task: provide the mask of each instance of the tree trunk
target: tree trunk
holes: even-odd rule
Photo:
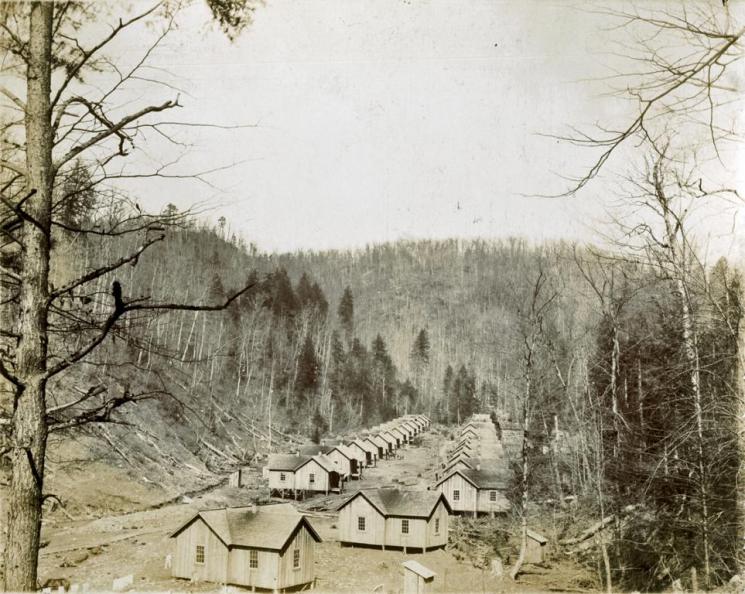
[[[528,436],[529,414],[529,401],[531,389],[530,362],[528,362],[528,370],[526,376],[525,399],[523,406],[522,472],[521,481],[521,541],[519,555],[510,573],[511,580],[516,580],[523,565],[527,548],[527,537],[528,523],[527,518],[529,498],[528,485],[528,476],[529,472],[528,459]]]
[[[49,237],[53,172],[50,94],[51,84],[51,55],[53,2],[34,2],[30,8],[30,30],[28,52],[26,130],[26,161],[29,189],[37,192],[25,204],[26,212],[36,223],[24,222],[22,241],[24,253],[20,292],[20,338],[17,354],[16,372],[21,384],[12,420],[11,482],[10,487],[11,506],[8,521],[5,588],[12,591],[28,591],[37,589],[37,566],[41,521],[42,489],[47,432],[45,406],[47,343],[47,304],[49,296],[48,282],[50,251]]]
[[[740,312],[737,329],[737,366],[736,375],[737,387],[735,411],[736,435],[736,441],[738,458],[738,464],[736,482],[736,498],[737,522],[736,558],[738,574],[745,577],[745,323],[742,312],[745,307],[745,293],[741,293],[739,297],[741,301]]]
[[[704,449],[704,439],[703,416],[701,393],[699,355],[694,323],[692,318],[693,314],[690,307],[688,291],[685,282],[682,278],[677,280],[677,287],[681,303],[684,349],[689,368],[689,377],[693,394],[696,426],[697,465],[699,474],[702,518],[701,523],[701,534],[704,557],[704,588],[710,587],[709,512],[708,490]]]

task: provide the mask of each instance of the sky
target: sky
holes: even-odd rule
[[[232,44],[210,21],[204,2],[194,2],[178,19],[178,26],[151,55],[148,71],[174,87],[156,86],[147,92],[166,99],[180,92],[179,121],[210,123],[237,129],[169,128],[188,149],[149,135],[130,167],[148,167],[180,160],[166,170],[174,173],[220,170],[204,176],[208,184],[193,180],[142,180],[127,184],[151,209],[171,202],[182,208],[195,204],[206,206],[209,221],[224,215],[231,230],[268,251],[357,247],[398,239],[525,236],[535,241],[558,238],[594,242],[602,231],[617,172],[623,171],[624,154],[614,159],[606,173],[575,197],[547,199],[569,187],[563,176],[581,175],[593,156],[544,135],[566,133],[570,127],[620,121],[630,113],[628,104],[606,95],[607,83],[593,80],[608,74],[615,58],[607,56],[608,20],[572,2],[545,0],[268,0],[256,9],[253,23]],[[116,50],[124,61],[139,57],[156,31],[144,28]],[[708,219],[705,235],[732,223],[729,219]],[[733,170],[733,179],[740,183],[742,174]]]

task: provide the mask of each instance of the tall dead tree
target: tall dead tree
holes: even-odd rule
[[[523,436],[521,447],[521,474],[520,478],[521,492],[521,528],[520,549],[518,557],[510,571],[510,577],[516,581],[524,562],[528,543],[528,509],[530,496],[529,489],[529,475],[530,425],[534,407],[535,371],[539,349],[543,346],[544,336],[544,320],[548,310],[557,295],[554,291],[547,295],[547,277],[541,261],[538,261],[539,270],[528,297],[528,307],[519,307],[518,312],[520,319],[520,337],[523,365],[523,395],[521,401],[521,420]]]
[[[109,116],[116,91],[129,81],[146,60],[150,50],[129,73],[110,67],[108,73],[117,73],[109,90],[95,92],[81,83],[87,75],[106,71],[105,49],[115,40],[148,19],[172,19],[174,6],[162,1],[115,25],[92,47],[76,37],[80,28],[95,18],[91,5],[73,2],[4,3],[1,21],[3,49],[13,62],[4,66],[22,77],[24,91],[21,95],[3,86],[0,90],[4,102],[19,115],[4,129],[3,175],[3,185],[0,190],[3,263],[2,276],[9,296],[3,303],[3,348],[0,357],[0,374],[11,388],[10,397],[0,401],[1,457],[0,497],[6,504],[0,517],[1,587],[13,591],[28,591],[37,589],[37,569],[44,486],[47,439],[50,431],[92,422],[107,422],[115,410],[144,396],[135,394],[113,395],[95,385],[83,391],[83,396],[54,407],[49,406],[48,382],[97,350],[107,338],[121,332],[121,321],[138,312],[179,309],[214,310],[225,308],[250,287],[242,287],[222,303],[202,305],[152,302],[147,298],[133,298],[118,281],[114,281],[98,318],[86,312],[77,327],[82,339],[72,348],[64,348],[54,342],[49,328],[61,317],[61,302],[94,293],[93,284],[109,277],[126,264],[136,265],[139,256],[164,238],[156,217],[135,216],[122,232],[141,237],[140,245],[126,256],[91,269],[55,288],[50,281],[58,240],[54,233],[68,225],[61,219],[55,194],[63,177],[75,159],[88,158],[96,174],[87,185],[90,190],[112,179],[110,163],[129,154],[139,126],[155,126],[147,117],[179,107],[178,99],[165,99],[119,117]],[[220,26],[233,33],[247,23],[251,6],[246,2],[212,0],[208,2]],[[123,230],[79,228],[71,231],[114,237]]]

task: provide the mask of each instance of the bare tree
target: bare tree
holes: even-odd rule
[[[742,137],[737,128],[737,108],[742,96],[733,73],[742,56],[742,42],[745,29],[738,21],[735,9],[724,0],[720,5],[714,2],[684,3],[639,9],[594,11],[616,22],[624,38],[616,55],[628,59],[628,68],[620,70],[610,81],[617,95],[629,101],[635,107],[625,122],[602,125],[593,133],[574,128],[570,134],[556,137],[574,145],[587,148],[595,153],[592,165],[574,179],[564,195],[576,194],[593,180],[624,147],[630,150],[641,146],[643,155],[650,153],[667,164],[686,162],[686,155],[696,155],[698,162],[706,162],[706,167],[680,181],[679,189],[689,194],[698,194],[700,198],[722,192],[704,190],[704,169],[711,174],[717,163],[720,167],[719,175],[727,175],[725,145]],[[745,484],[745,324],[740,323],[738,330],[738,394],[736,416],[739,424],[736,437],[739,461],[737,485]],[[695,336],[691,326],[685,282],[682,278],[678,284],[693,390],[697,394]],[[738,543],[745,543],[745,491],[739,489],[737,504]],[[678,222],[663,207],[663,218],[671,219],[665,234],[677,235]],[[745,575],[745,547],[739,544],[737,572]],[[664,206],[666,198],[657,189],[652,193],[657,207]],[[662,252],[671,255],[676,248],[666,245]],[[730,188],[729,193],[740,198],[736,191]]]
[[[0,586],[13,591],[35,590],[41,521],[47,440],[50,431],[111,420],[113,411],[148,394],[107,394],[105,387],[82,388],[82,395],[50,408],[47,394],[51,380],[86,358],[119,332],[122,321],[138,312],[174,310],[219,310],[228,306],[251,287],[245,285],[219,304],[153,303],[147,296],[131,297],[119,281],[113,280],[107,297],[96,293],[101,303],[100,316],[62,312],[62,301],[93,299],[94,285],[128,264],[136,265],[140,256],[164,238],[165,229],[156,218],[136,214],[126,223],[103,229],[74,227],[61,216],[60,207],[75,196],[59,197],[60,184],[76,160],[87,157],[95,175],[85,184],[87,190],[117,177],[110,164],[130,153],[135,135],[142,126],[157,127],[150,118],[180,106],[178,97],[147,104],[124,115],[111,116],[118,91],[134,78],[154,47],[148,48],[138,65],[124,73],[104,55],[109,45],[147,19],[165,19],[164,31],[156,43],[167,33],[178,5],[161,1],[126,20],[120,20],[97,42],[89,47],[78,34],[99,7],[77,2],[3,3],[2,8],[3,49],[10,58],[6,68],[19,75],[25,86],[23,95],[3,86],[0,93],[17,116],[6,124],[3,143],[3,184],[0,189],[2,248],[7,257],[3,265],[3,350],[0,360],[0,373],[9,388],[0,408],[0,455],[4,460],[0,499],[11,503],[0,518],[0,552],[5,565],[0,567]],[[139,246],[118,259],[93,268],[55,288],[50,281],[58,242],[57,229],[108,237],[127,235],[139,237]],[[210,0],[209,5],[221,26],[234,33],[249,21],[250,2]],[[80,314],[76,324],[82,335],[78,345],[60,349],[54,338],[55,323]],[[103,71],[111,75],[109,88],[87,96],[79,94],[85,77]],[[161,170],[143,175],[169,175]]]
[[[547,293],[547,277],[540,259],[538,265],[538,274],[531,288],[528,298],[528,308],[519,308],[520,322],[520,335],[523,364],[523,394],[521,404],[521,416],[523,436],[521,450],[521,504],[520,508],[521,520],[521,535],[519,555],[509,574],[513,580],[517,579],[523,565],[527,548],[528,532],[529,476],[530,423],[534,410],[535,370],[538,351],[544,340],[544,320],[548,310],[556,297],[556,292]]]

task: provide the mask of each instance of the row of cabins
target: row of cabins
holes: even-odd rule
[[[198,512],[172,534],[172,575],[178,578],[248,587],[255,589],[278,591],[303,589],[315,581],[315,545],[322,540],[311,522],[288,503],[270,505],[206,510]],[[407,491],[390,488],[360,490],[348,498],[337,508],[339,540],[342,546],[358,546],[400,550],[407,554],[411,552],[424,552],[444,547],[448,542],[449,516],[452,511],[444,495],[433,491]]]
[[[321,538],[308,519],[288,503],[280,504],[206,510],[198,512],[172,534],[171,570],[173,577],[275,591],[303,589],[315,581],[315,545]],[[443,495],[432,492],[405,492],[392,489],[358,491],[339,507],[339,533],[342,544],[427,551],[447,544],[449,506]],[[377,464],[378,460],[389,456],[429,427],[429,418],[412,414],[372,433],[334,443],[304,446],[292,454],[272,456],[266,469],[272,491],[283,496],[322,492],[341,492],[345,480],[361,477],[363,468]]]
[[[300,447],[294,453],[271,455],[264,472],[269,482],[270,495],[278,497],[300,499],[319,493],[342,493],[345,481],[362,479],[365,468],[377,465],[378,461],[395,456],[397,450],[410,443],[430,426],[430,420],[425,415],[407,415],[358,435],[332,440],[326,440],[321,444],[312,444]]]
[[[461,427],[460,431],[435,477],[434,489],[445,496],[454,513],[477,516],[482,515],[492,516],[507,513],[511,506],[506,496],[510,486],[511,472],[495,427],[488,415],[475,415]]]

